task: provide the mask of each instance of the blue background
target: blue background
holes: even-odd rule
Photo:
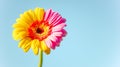
[[[45,55],[44,53],[44,60],[43,67],[120,67],[120,0],[0,0],[0,67],[38,67],[39,56],[35,56],[31,50],[27,53],[23,53],[22,49],[18,48],[18,42],[13,40],[12,36],[12,32],[13,30],[12,26],[15,22],[16,18],[18,18],[20,14],[27,10],[36,8],[37,7],[42,7],[46,10],[50,8],[51,8],[55,11],[59,12],[61,15],[67,19],[67,27],[65,28],[68,32],[68,34],[64,39],[62,42],[60,47],[56,48],[56,50],[52,50],[50,55]]]

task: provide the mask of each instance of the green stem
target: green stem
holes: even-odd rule
[[[40,56],[39,63],[38,67],[42,67],[43,61],[43,52],[44,51],[40,50]]]

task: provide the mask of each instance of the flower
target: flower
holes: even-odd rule
[[[56,48],[56,46],[59,46],[61,41],[62,41],[62,38],[68,33],[63,29],[66,25],[66,19],[62,17],[59,13],[55,12],[51,9],[50,9],[46,11],[45,12],[43,8],[36,8],[33,10],[29,10],[20,15],[20,18],[17,19],[15,24],[13,26],[14,30],[13,31],[13,38],[16,40],[20,41],[18,45],[18,47],[22,48],[24,52],[28,52],[31,47],[32,49],[34,54],[37,55],[38,55],[39,51],[40,50],[46,53],[46,54],[50,54],[50,50]]]

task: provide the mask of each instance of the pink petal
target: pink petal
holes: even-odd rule
[[[54,13],[48,21],[50,25],[51,24],[59,17],[59,14],[56,12],[54,12]]]
[[[51,48],[52,42],[51,43],[50,39],[46,38],[48,39],[45,39],[45,42],[48,47]]]
[[[52,35],[62,37],[62,32],[55,32],[53,33],[52,34]]]
[[[53,42],[52,40],[52,44],[51,48],[54,49],[55,49],[56,45],[56,42]]]
[[[53,43],[48,37],[45,41],[45,42],[49,48],[54,49],[55,49],[55,43]]]
[[[65,37],[67,35],[67,31],[63,29],[60,31],[63,33],[63,37]]]
[[[52,11],[51,9],[50,9],[46,11],[45,14],[44,20],[47,20],[50,15]]]
[[[60,42],[62,41],[62,37],[56,36],[53,34],[51,34],[45,41],[45,42],[49,48],[54,49],[55,49],[56,46],[60,46]],[[59,34],[59,32],[55,32],[55,34]],[[55,39],[54,40],[54,38],[55,38]]]
[[[57,40],[56,36],[52,35],[51,34],[48,38],[53,41],[56,42]]]
[[[56,46],[60,46],[60,42],[62,41],[62,37],[58,37],[58,39],[56,43]]]
[[[62,23],[52,28],[52,32],[61,30],[67,25],[64,23]]]
[[[54,22],[53,26],[55,26],[59,24],[67,22],[66,21],[66,19],[61,17],[59,18]]]
[[[52,42],[53,44],[52,49],[55,49],[56,46],[59,46],[61,41],[62,41],[62,37],[56,36],[53,34],[52,33],[49,37],[49,38]]]
[[[51,11],[53,10],[51,9],[50,9],[45,12],[45,16],[44,20],[46,21],[51,25],[52,23],[52,26],[55,26],[62,23],[66,22],[66,19],[62,18],[62,17],[59,13]]]
[[[60,46],[60,42],[62,41],[62,37],[57,37],[57,38],[56,42],[52,41],[52,43],[53,43],[51,48],[54,49],[56,48],[57,45],[57,47]]]
[[[46,21],[50,19],[49,18],[52,16],[53,12],[52,9],[50,9],[45,12],[45,16],[44,20]]]

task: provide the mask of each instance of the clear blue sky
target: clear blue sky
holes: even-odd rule
[[[64,17],[67,19],[67,25],[66,30],[68,31],[68,35],[64,39],[61,44],[61,46],[52,51],[50,55],[45,55],[44,53],[44,60],[43,67],[120,67],[120,0],[0,0],[0,67],[37,67],[38,65],[39,57],[34,55],[31,49],[28,53],[24,53],[21,49],[16,46],[18,46],[18,42],[14,41],[12,37],[12,33],[13,29],[12,26],[15,22],[16,18],[18,18],[20,14],[29,9],[33,9],[37,7],[42,7],[46,9],[52,8],[53,10],[58,12]]]

